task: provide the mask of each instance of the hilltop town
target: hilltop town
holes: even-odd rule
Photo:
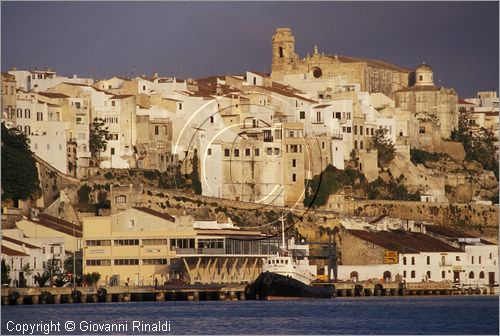
[[[14,286],[44,286],[55,275],[96,285],[150,285],[181,281],[188,283],[249,283],[259,275],[263,256],[276,252],[282,231],[280,219],[286,220],[286,235],[298,242],[326,242],[333,237],[335,248],[335,281],[379,279],[410,282],[445,281],[476,288],[498,284],[498,173],[499,98],[496,91],[479,91],[475,97],[459,97],[453,88],[436,85],[432,66],[423,62],[410,69],[379,60],[331,54],[316,47],[307,55],[296,55],[294,33],[288,28],[277,28],[270,45],[271,74],[252,69],[240,74],[181,79],[162,74],[101,79],[61,76],[51,69],[11,70],[2,73],[2,284]],[[323,274],[330,273],[323,260],[319,261]]]

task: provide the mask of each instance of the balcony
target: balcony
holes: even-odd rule
[[[177,255],[218,255],[225,254],[225,249],[223,248],[178,248],[175,250]]]

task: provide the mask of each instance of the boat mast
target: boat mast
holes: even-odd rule
[[[284,222],[284,218],[282,214],[281,218],[282,234],[282,248],[285,249],[286,249],[285,236]]]

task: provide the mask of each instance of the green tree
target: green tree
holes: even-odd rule
[[[379,167],[383,167],[393,160],[395,155],[395,147],[392,141],[387,137],[388,129],[384,128],[380,128],[375,131],[375,133],[372,138],[372,142],[374,147],[378,150],[377,162]]]
[[[76,277],[76,282],[79,283],[81,282],[81,278],[83,274],[83,271],[82,260],[77,257],[76,259],[75,270],[73,270],[74,255],[68,255],[64,261],[64,272],[67,274],[71,273],[73,277]]]
[[[196,194],[201,194],[202,192],[201,182],[199,172],[199,160],[197,152],[197,149],[194,149],[194,154],[192,160],[192,171],[190,175],[191,182],[192,186],[192,188]]]
[[[10,276],[10,272],[11,268],[10,267],[6,262],[4,258],[2,258],[1,263],[1,284],[10,284],[11,280]]]
[[[7,129],[2,121],[1,128],[1,135],[2,143],[1,156],[2,196],[2,200],[11,199],[15,201],[27,199],[39,192],[39,183],[37,166],[32,152],[29,147],[29,139],[22,133],[14,129]]]
[[[462,143],[466,154],[466,160],[472,161],[473,160],[480,162],[483,166],[484,169],[493,171],[498,181],[499,178],[499,163],[497,155],[494,154],[498,149],[495,142],[498,141],[498,137],[492,130],[484,128],[473,129],[474,121],[471,117],[471,111],[460,112],[459,118],[458,129],[452,133],[451,138]]]
[[[90,125],[89,144],[90,150],[92,157],[99,161],[101,153],[106,150],[107,144],[107,140],[109,136],[109,132],[107,127],[105,127],[105,123],[103,119],[99,118],[94,118],[93,122]]]
[[[85,282],[86,283],[92,286],[93,286],[98,283],[101,277],[100,273],[96,272],[91,272],[93,273],[87,273],[83,275],[83,278]]]

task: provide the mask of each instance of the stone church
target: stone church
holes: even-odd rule
[[[339,77],[343,77],[349,83],[359,83],[361,91],[374,92],[381,92],[394,99],[394,92],[403,88],[409,87],[412,74],[412,70],[377,60],[319,53],[316,47],[313,54],[301,59],[294,51],[295,43],[295,39],[290,28],[278,28],[275,33],[272,39],[272,48],[273,50],[271,78],[276,81],[283,80],[285,75],[298,74],[310,74],[314,78],[318,79]]]

